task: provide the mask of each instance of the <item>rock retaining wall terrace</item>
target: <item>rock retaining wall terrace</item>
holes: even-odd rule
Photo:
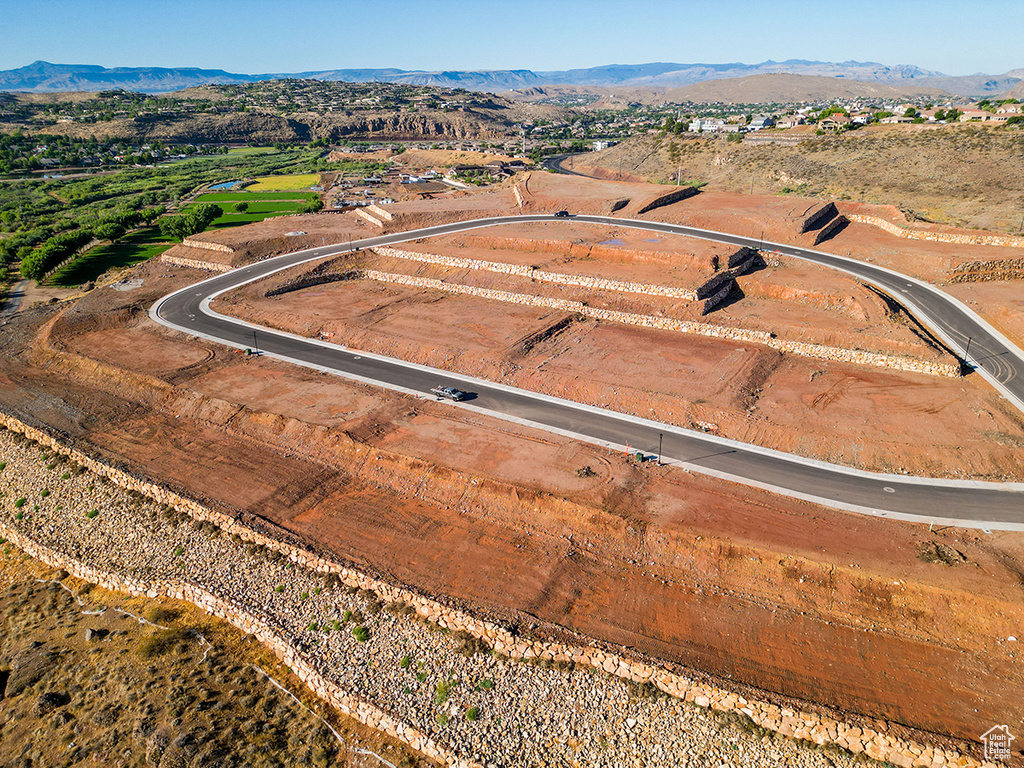
[[[181,244],[188,247],[231,254],[235,252],[233,248],[223,244],[193,239],[193,238],[185,237]]]
[[[850,223],[846,216],[840,215],[832,219],[818,231],[815,237],[814,244],[817,245],[835,236],[846,227]]]
[[[696,195],[700,190],[694,186],[681,187],[669,193],[658,197],[637,211],[636,215],[640,215],[685,199]]]
[[[960,264],[954,267],[951,271],[950,283],[1004,280],[1015,280],[1024,278],[1024,258],[984,261],[973,261]]]
[[[513,659],[576,663],[642,684],[652,685],[672,696],[717,711],[742,713],[758,726],[792,737],[821,745],[830,744],[905,768],[997,768],[960,754],[895,737],[878,730],[857,727],[840,720],[748,698],[650,663],[596,647],[579,647],[515,636],[504,628],[445,605],[404,588],[397,587],[246,527],[232,518],[104,464],[1,412],[0,424],[50,448],[128,490],[142,493],[195,519],[214,523],[226,532],[278,552],[310,571],[336,574],[346,585],[372,591],[383,601],[410,605],[417,614],[449,630],[467,632],[487,642],[495,651]],[[318,695],[343,712],[406,743],[418,751],[455,768],[478,768],[476,764],[458,757],[421,732],[371,704],[349,694],[322,676],[286,634],[248,609],[185,580],[143,581],[105,572],[34,541],[0,519],[0,534],[30,555],[85,580],[114,590],[152,597],[163,595],[188,601],[258,637]]]
[[[372,215],[364,208],[357,208],[355,211],[356,215],[362,218],[377,227],[382,228],[384,226],[383,222]]]
[[[805,233],[822,226],[838,215],[838,211],[833,201],[820,206],[814,210],[804,219],[801,229],[801,234]]]
[[[882,218],[860,214],[846,214],[850,221],[875,226],[891,234],[904,238],[937,242],[970,245],[1001,246],[1007,247],[1024,248],[1024,237],[1012,236],[937,232],[917,230],[904,227]]]
[[[347,693],[339,686],[324,678],[303,654],[296,650],[294,640],[258,616],[194,584],[179,579],[152,581],[127,578],[91,567],[74,558],[38,544],[0,520],[0,533],[19,549],[54,568],[63,569],[75,577],[110,590],[151,598],[167,597],[192,603],[211,615],[219,617],[260,641],[320,698],[344,714],[357,720],[365,725],[402,741],[418,752],[453,768],[483,768],[479,764],[461,759],[423,733],[370,703]]]
[[[760,344],[783,352],[837,362],[858,364],[907,372],[950,377],[962,376],[959,365],[929,362],[877,353],[782,340],[767,332],[733,328],[671,318],[651,316],[590,307],[581,302],[508,292],[452,283],[441,280],[369,270],[360,273],[363,277],[377,281],[438,290],[515,304],[541,307],[579,314],[597,319],[638,326],[720,338],[725,340]],[[711,297],[723,298],[728,292],[723,290]]]
[[[692,301],[699,297],[699,292],[683,288],[606,279],[587,276],[550,272],[539,270],[534,267],[504,262],[494,262],[454,257],[395,249],[387,247],[378,247],[371,249],[382,256],[433,264],[460,269],[479,270],[507,274],[538,281],[596,289],[684,299]]]
[[[383,208],[375,203],[373,203],[365,208],[380,219],[391,222],[395,219],[393,213]]]
[[[160,256],[162,262],[169,264],[207,271],[222,272],[227,272],[232,270],[231,266],[217,263],[172,256],[165,253]]]

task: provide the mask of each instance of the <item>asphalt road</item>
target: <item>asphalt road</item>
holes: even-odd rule
[[[600,444],[640,451],[656,458],[660,447],[663,460],[699,472],[840,509],[881,516],[986,529],[1024,530],[1024,485],[926,479],[870,473],[816,461],[480,380],[361,352],[260,327],[213,312],[209,304],[217,295],[297,264],[364,248],[502,224],[553,220],[548,214],[473,220],[361,240],[345,246],[327,246],[276,257],[211,278],[161,298],[149,311],[152,318],[165,326],[235,347],[257,348],[260,353],[351,378],[425,396],[440,383],[472,392],[474,399],[452,407],[464,407]],[[821,252],[672,224],[581,215],[575,221],[638,228],[772,250],[848,272],[894,296],[951,348],[962,354],[970,337],[970,362],[1018,408],[1024,412],[1024,354],[966,307],[927,284],[869,264]]]

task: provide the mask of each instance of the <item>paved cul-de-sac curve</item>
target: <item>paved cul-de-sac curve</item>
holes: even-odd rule
[[[660,445],[662,461],[697,472],[841,510],[911,521],[994,530],[1024,530],[1024,483],[1001,483],[924,478],[868,472],[794,455],[471,377],[364,352],[260,326],[215,312],[210,303],[219,295],[293,266],[360,249],[493,226],[560,220],[550,215],[524,215],[476,219],[368,238],[341,245],[319,247],[282,255],[211,277],[158,299],[149,312],[153,321],[185,333],[236,348],[258,347],[262,355],[422,397],[441,382],[474,393],[473,399],[453,405],[600,445],[657,454]],[[574,221],[680,235],[774,251],[849,273],[894,297],[951,349],[970,360],[965,361],[1015,407],[1024,413],[1024,352],[965,305],[927,283],[878,266],[824,252],[675,224],[579,214]]]

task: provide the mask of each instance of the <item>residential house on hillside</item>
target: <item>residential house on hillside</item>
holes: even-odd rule
[[[981,109],[975,108],[965,108],[961,111],[963,112],[959,119],[960,122],[980,122],[985,121],[987,116],[990,114]]]
[[[753,116],[748,126],[749,130],[762,130],[762,129],[774,127],[776,124],[774,117],[770,115],[757,114]]]
[[[710,132],[716,132],[724,130],[726,124],[724,120],[719,118],[698,118],[690,123],[688,129],[691,132],[697,132],[701,131]]]
[[[781,129],[787,129],[802,125],[806,123],[804,116],[798,114],[781,117],[777,122],[775,126]]]
[[[1011,115],[1020,114],[1024,111],[1024,105],[1017,103],[1007,103],[999,106],[996,110],[996,114],[1007,114]]]
[[[842,114],[834,114],[822,119],[819,123],[819,129],[826,133],[837,133],[847,129],[852,122],[850,118]]]

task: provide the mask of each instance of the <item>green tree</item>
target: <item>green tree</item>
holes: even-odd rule
[[[116,241],[125,234],[125,229],[121,225],[114,221],[106,221],[97,225],[94,229],[95,234],[97,238],[105,240]]]
[[[248,209],[248,202],[243,201],[236,203],[233,207],[235,212],[242,213],[246,212]]]
[[[223,211],[219,206],[212,204],[200,204],[178,215],[167,217],[161,220],[160,225],[161,232],[166,236],[180,241],[191,235],[204,231],[213,221],[223,215]]]

